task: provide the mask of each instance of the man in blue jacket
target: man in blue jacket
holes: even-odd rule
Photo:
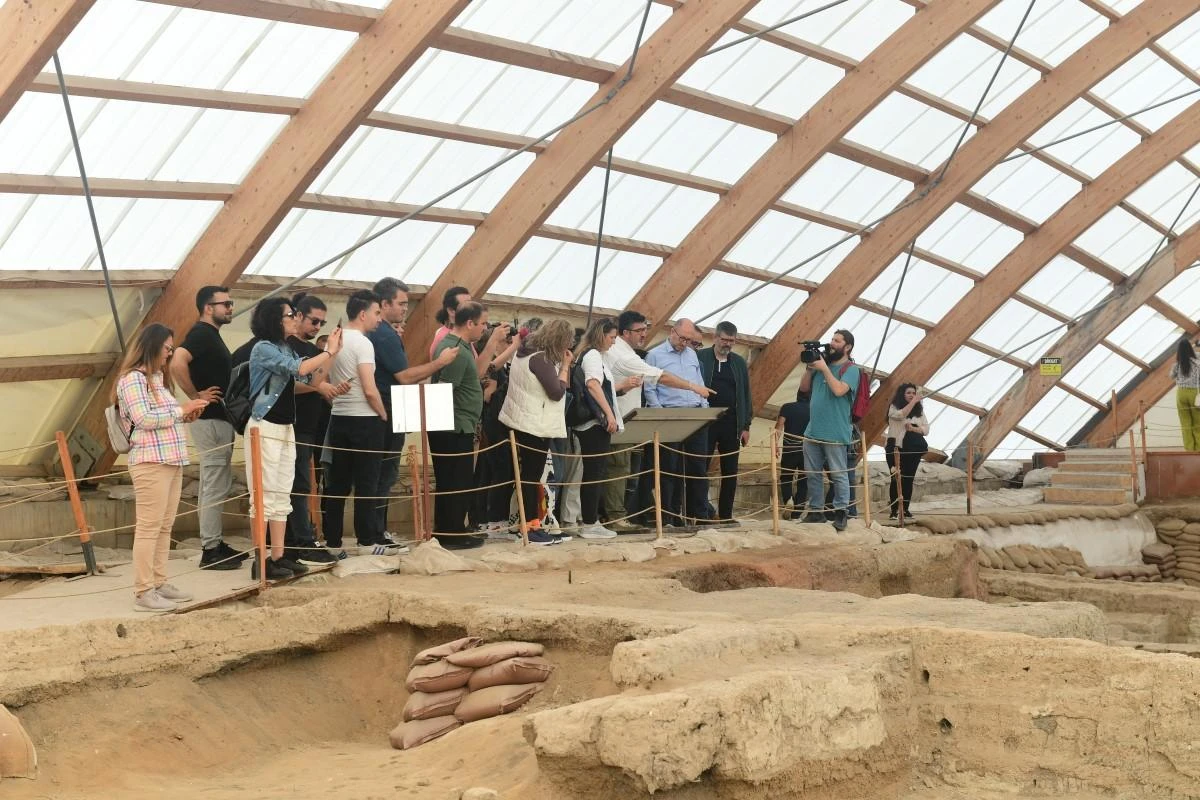
[[[708,428],[708,453],[710,458],[719,449],[721,481],[717,519],[724,522],[732,520],[737,481],[740,448],[747,444],[753,415],[748,370],[745,359],[732,351],[738,330],[732,322],[722,321],[716,326],[716,335],[713,346],[699,350],[698,355],[705,385],[715,392],[708,400],[710,406],[729,409]]]

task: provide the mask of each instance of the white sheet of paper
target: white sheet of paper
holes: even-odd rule
[[[453,386],[449,384],[423,384],[421,385],[398,385],[391,388],[393,432],[404,433],[420,431],[420,392],[424,389],[426,409],[426,431],[454,430],[454,413]]]

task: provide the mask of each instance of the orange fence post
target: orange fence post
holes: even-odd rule
[[[1131,485],[1133,502],[1137,503],[1138,493],[1138,485],[1137,460],[1134,434],[1131,428],[1128,435],[1131,460]]]
[[[862,504],[864,522],[869,529],[872,521],[871,514],[870,479],[869,463],[867,459],[868,449],[865,434],[860,431],[860,439],[862,454],[860,461],[862,468],[863,477],[862,482],[862,495],[863,499]]]
[[[902,477],[902,470],[900,458],[900,447],[896,446],[893,451],[894,471],[892,476],[897,498],[897,508],[898,522],[901,527],[904,527],[905,518],[907,514],[907,510],[904,503]]]
[[[1113,421],[1113,438],[1112,447],[1116,447],[1119,440],[1118,404],[1117,395],[1115,389],[1111,391],[1111,413]]]
[[[416,446],[409,444],[408,449],[408,459],[410,467],[412,486],[412,495],[414,539],[419,542],[424,540],[423,503],[423,495],[418,464]]]
[[[77,526],[87,574],[96,575],[99,571],[95,556],[94,549],[78,489],[78,485],[64,432],[59,431],[55,434],[64,477],[67,482],[67,490]]]
[[[509,437],[514,473],[514,486],[516,494],[521,537],[523,546],[528,546],[528,526],[525,506],[523,501],[522,484],[520,473],[518,446],[515,436],[515,431],[510,430]]]
[[[967,472],[966,485],[967,491],[966,502],[968,515],[973,514],[973,482],[975,469],[974,460],[974,444],[973,437],[969,435],[967,446]]]
[[[252,428],[250,432],[251,470],[252,477],[251,498],[253,506],[252,533],[259,560],[259,576],[260,590],[265,590],[267,586],[266,569],[266,531],[265,510],[263,505],[261,439],[261,434],[259,428]]]
[[[780,535],[780,513],[779,490],[779,466],[776,454],[779,438],[779,431],[773,428],[771,432],[771,443],[769,453],[771,484],[772,533],[776,536]]]
[[[653,467],[655,514],[656,530],[656,539],[661,540],[663,536],[662,505],[661,496],[661,474],[660,441],[659,433],[656,429],[653,438]]]

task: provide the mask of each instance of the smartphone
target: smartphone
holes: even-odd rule
[[[342,318],[339,317],[339,318],[335,327],[337,328],[341,328],[342,326]]]

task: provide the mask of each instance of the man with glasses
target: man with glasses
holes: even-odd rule
[[[706,385],[715,392],[709,401],[711,406],[729,409],[709,427],[707,451],[709,458],[719,449],[721,481],[717,512],[717,519],[723,522],[732,522],[740,449],[748,443],[750,427],[753,417],[747,361],[731,350],[736,340],[737,330],[733,322],[723,321],[716,326],[716,336],[713,346],[699,350],[698,356]]]
[[[366,335],[374,348],[375,358],[374,379],[388,417],[378,446],[384,453],[380,469],[378,486],[375,496],[379,498],[376,529],[381,535],[380,543],[393,543],[393,538],[387,531],[388,499],[399,475],[405,434],[393,432],[392,421],[391,388],[396,385],[419,383],[454,361],[458,354],[458,347],[447,348],[431,363],[410,367],[405,347],[397,326],[403,326],[410,306],[408,285],[397,279],[386,276],[374,285],[373,292],[382,299],[380,309],[383,322]],[[397,548],[387,547],[385,552],[398,552]]]
[[[664,371],[659,381],[645,390],[647,406],[667,408],[699,408],[708,406],[708,397],[714,393],[706,386],[696,350],[702,343],[700,331],[690,319],[680,319],[673,326],[666,340],[647,352],[646,362]],[[708,443],[707,429],[703,427],[682,442],[668,444],[661,456],[662,477],[660,482],[662,490],[661,505],[673,525],[685,525],[684,517],[700,520],[707,519],[707,484],[705,467]],[[687,388],[674,388],[667,379],[668,374],[676,378]]]
[[[200,565],[202,569],[226,570],[237,569],[248,555],[224,544],[222,520],[223,505],[229,494],[233,479],[231,461],[235,431],[225,412],[223,402],[210,402],[190,428],[192,442],[200,453],[198,512],[200,537],[203,549]],[[213,400],[220,400],[228,389],[233,358],[220,333],[220,328],[233,320],[233,306],[228,287],[204,286],[196,294],[196,305],[200,316],[174,354],[171,363],[172,378],[190,399],[206,396]]]

